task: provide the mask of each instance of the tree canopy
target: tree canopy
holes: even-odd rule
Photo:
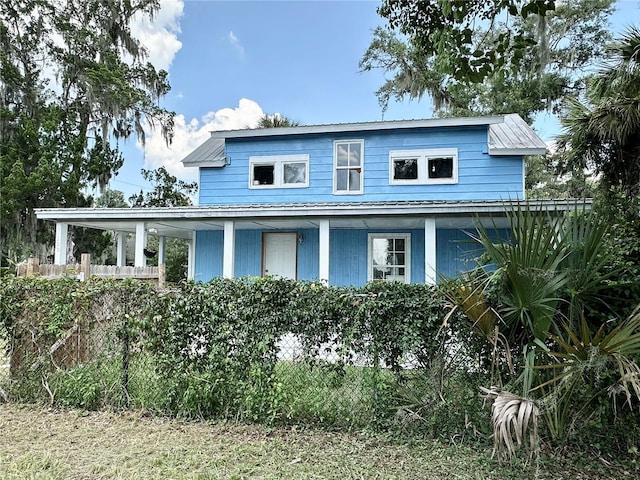
[[[529,122],[537,112],[548,111],[559,113],[562,99],[583,89],[588,67],[603,56],[605,44],[610,37],[605,22],[613,9],[613,0],[579,0],[558,5],[547,1],[437,1],[401,0],[384,2],[378,12],[388,20],[388,26],[376,28],[371,44],[360,61],[361,70],[383,69],[390,76],[376,93],[384,111],[391,98],[401,99],[406,96],[413,99],[427,95],[431,97],[437,114],[458,116],[463,115],[518,113]]]
[[[276,113],[274,114],[265,114],[259,118],[256,128],[277,128],[292,127],[299,126],[300,123],[285,116]]]
[[[590,169],[599,174],[606,187],[623,192],[630,199],[640,195],[640,28],[631,27],[614,43],[608,48],[609,62],[595,74],[589,83],[584,100],[577,98],[569,98],[567,112],[562,119],[564,131],[560,139],[560,146],[565,148],[566,170]]]
[[[142,177],[153,184],[153,190],[144,194],[142,189],[139,194],[130,196],[129,199],[132,207],[165,207],[188,206],[193,204],[191,196],[197,192],[198,188],[197,182],[193,182],[189,183],[179,179],[168,172],[164,166],[154,170],[141,169]]]
[[[168,142],[171,138],[174,114],[159,106],[158,102],[170,89],[166,71],[156,70],[146,59],[147,52],[130,30],[135,16],[152,16],[159,8],[159,0],[118,0],[107,2],[99,0],[19,0],[0,3],[0,166],[2,182],[0,186],[0,213],[3,219],[0,232],[0,261],[19,260],[27,249],[32,255],[39,244],[50,244],[51,231],[45,224],[36,222],[33,209],[39,207],[88,206],[91,201],[84,192],[85,187],[104,189],[123,164],[117,141],[134,135],[144,143],[144,123],[160,129]]]

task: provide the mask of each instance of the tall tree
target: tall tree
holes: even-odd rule
[[[587,89],[584,101],[577,98],[568,98],[566,115],[562,119],[564,131],[559,143],[566,149],[567,168],[571,170],[591,169],[602,176],[601,180],[606,188],[620,191],[630,199],[640,196],[640,28],[632,27],[616,42],[607,50],[610,54],[609,64],[593,77]]]
[[[121,167],[123,160],[116,141],[134,135],[144,142],[143,121],[160,128],[166,139],[170,141],[173,125],[173,113],[158,106],[158,100],[170,90],[166,72],[157,70],[146,61],[146,50],[131,34],[131,24],[135,16],[152,16],[158,9],[158,0],[114,0],[107,2],[99,0],[19,0],[0,3],[0,170],[2,181],[0,185],[0,260],[16,259],[27,250],[37,250],[39,244],[50,243],[50,227],[36,222],[33,209],[37,207],[86,206],[90,201],[82,192],[87,185],[104,189],[112,175]]]
[[[389,27],[376,29],[371,43],[360,62],[361,70],[383,69],[390,76],[376,93],[384,111],[391,98],[431,96],[437,114],[464,115],[518,113],[529,122],[537,112],[548,110],[557,113],[563,98],[583,88],[587,67],[603,55],[603,44],[610,38],[605,22],[613,9],[614,0],[578,0],[554,6],[552,1],[432,1],[403,0],[384,2],[378,12],[389,20]]]
[[[197,182],[187,183],[170,174],[163,166],[155,170],[142,170],[142,174],[145,179],[153,184],[153,191],[145,193],[141,192],[137,195],[133,195],[129,199],[133,207],[171,207],[192,205],[191,196],[196,193],[198,187]],[[167,281],[176,283],[187,278],[188,253],[188,246],[186,241],[181,239],[169,238],[166,245],[166,275]],[[157,237],[152,237],[149,242],[149,249],[157,248],[158,243]],[[150,265],[157,264],[157,256],[149,260]]]
[[[555,9],[555,2],[550,0],[384,0],[377,12],[387,20],[391,28],[410,38],[415,48],[437,58],[435,66],[438,71],[448,74],[460,81],[480,82],[489,74],[509,66],[518,67],[525,51],[535,43],[521,21],[534,14],[543,24],[547,14]]]
[[[132,207],[165,207],[188,206],[193,204],[190,196],[197,192],[198,188],[197,182],[193,182],[189,183],[179,179],[168,172],[164,166],[154,170],[141,169],[142,177],[153,184],[153,190],[144,194],[142,189],[139,194],[130,196],[129,199]]]

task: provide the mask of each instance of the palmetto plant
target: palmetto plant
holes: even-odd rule
[[[575,328],[590,302],[595,301],[600,293],[610,284],[606,281],[617,273],[608,266],[612,263],[611,255],[605,247],[608,226],[606,220],[579,203],[568,211],[550,213],[537,208],[525,202],[516,204],[507,214],[510,236],[494,238],[497,228],[491,229],[481,226],[473,237],[485,250],[489,265],[496,266],[490,281],[496,281],[502,285],[497,311],[509,326],[516,322],[528,330],[529,337],[517,339],[523,344],[532,343],[534,339],[545,340],[549,332],[559,335],[563,334],[558,321],[565,321]]]
[[[448,298],[488,340],[492,340],[491,333],[499,331],[504,340],[499,344],[493,336],[494,355],[501,355],[505,358],[522,358],[508,385],[510,389],[521,388],[521,396],[502,390],[484,391],[494,400],[493,413],[496,449],[504,448],[510,456],[516,446],[522,444],[523,433],[528,426],[532,435],[538,431],[533,424],[539,411],[533,396],[540,400],[553,437],[560,437],[569,419],[576,417],[575,402],[565,401],[576,391],[569,378],[589,361],[595,361],[594,350],[611,365],[617,365],[620,380],[612,383],[611,391],[627,393],[627,402],[631,393],[640,399],[640,383],[637,366],[631,357],[640,351],[640,334],[635,334],[640,318],[626,322],[605,335],[601,318],[592,317],[590,306],[602,299],[601,293],[615,274],[611,254],[605,247],[608,228],[606,221],[580,204],[565,212],[546,212],[526,203],[517,203],[507,214],[509,236],[497,236],[498,228],[479,227],[473,238],[483,246],[488,265],[481,267],[479,271],[464,275],[448,289]],[[562,369],[562,373],[550,380],[546,367]],[[547,356],[551,342],[558,347],[555,355]],[[580,390],[583,402],[589,403],[591,398],[585,398],[586,390]],[[572,378],[577,382],[580,377],[577,373]],[[529,449],[537,443],[529,442]]]
[[[565,337],[555,336],[550,337],[555,343],[555,350],[545,349],[554,362],[548,365],[540,365],[535,368],[552,370],[557,372],[553,377],[535,388],[547,392],[545,401],[549,425],[554,436],[561,436],[569,421],[575,423],[586,420],[589,407],[593,406],[593,402],[608,397],[612,397],[614,412],[617,411],[617,396],[624,395],[625,404],[631,407],[634,402],[640,402],[640,367],[636,360],[640,352],[640,304],[624,322],[607,332],[604,324],[594,335],[584,319],[577,331],[564,324]],[[575,394],[578,390],[582,393],[577,400]]]

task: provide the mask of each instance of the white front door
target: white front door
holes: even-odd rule
[[[297,251],[297,233],[265,233],[263,236],[264,249],[263,247],[263,276],[277,276],[285,278],[296,279]]]

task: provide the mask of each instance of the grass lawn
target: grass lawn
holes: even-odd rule
[[[229,424],[181,421],[146,416],[139,412],[85,412],[78,410],[60,410],[31,405],[0,404],[0,478],[4,480],[19,479],[332,479],[518,479],[526,478],[565,479],[640,478],[640,469],[634,464],[616,465],[596,457],[557,461],[541,460],[538,466],[524,466],[522,462],[502,463],[490,459],[490,451],[475,451],[468,447],[447,446],[440,443],[425,441],[402,444],[371,433],[352,434]]]

